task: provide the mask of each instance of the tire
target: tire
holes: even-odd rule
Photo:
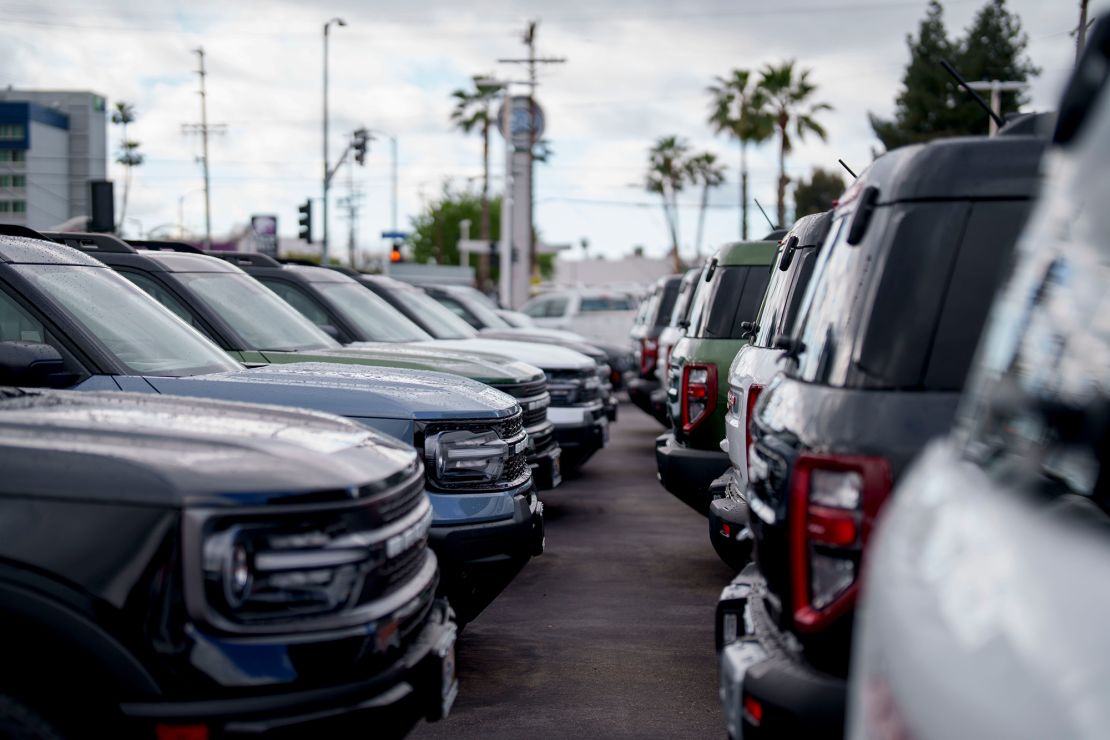
[[[64,737],[52,723],[28,705],[10,695],[0,693],[0,740],[64,740]]]

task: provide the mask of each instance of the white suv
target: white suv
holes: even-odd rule
[[[622,292],[577,289],[546,293],[528,301],[520,310],[534,320],[537,326],[571,331],[589,338],[616,343],[626,343],[633,323],[637,305],[636,299]]]

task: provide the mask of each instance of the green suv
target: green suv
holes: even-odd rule
[[[729,459],[720,446],[725,434],[725,417],[728,405],[727,373],[734,356],[746,344],[769,281],[771,269],[778,247],[776,241],[737,242],[723,247],[709,260],[696,284],[684,336],[674,345],[669,364],[667,403],[672,429],[656,439],[656,454],[659,479],[667,490],[704,515],[708,510],[710,484],[729,466]]]

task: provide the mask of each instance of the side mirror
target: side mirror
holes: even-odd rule
[[[758,330],[758,325],[752,321],[744,321],[739,324],[740,336],[741,339],[749,339],[755,336]]]
[[[778,267],[779,271],[786,271],[791,264],[795,255],[799,242],[797,235],[791,235],[786,241],[783,247],[783,252]]]
[[[805,352],[806,348],[806,344],[798,338],[780,334],[774,337],[773,342],[773,347],[784,351],[784,354],[779,358],[779,362],[789,360],[797,362],[801,354]]]
[[[66,371],[63,359],[54,347],[39,343],[10,341],[0,343],[0,385],[14,386],[60,388],[72,385],[77,379],[73,374]]]
[[[318,329],[319,328],[326,334],[337,341],[340,341],[340,333],[338,329],[334,326],[330,324],[325,324],[323,325],[319,325]]]

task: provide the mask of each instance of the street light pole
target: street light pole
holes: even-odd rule
[[[328,92],[328,50],[329,30],[333,24],[342,27],[347,25],[343,19],[337,17],[331,19],[324,24],[323,31],[323,172],[322,203],[322,249],[321,262],[327,265],[329,244],[328,229],[328,194],[330,182],[329,169],[329,150],[328,137],[329,123]]]

